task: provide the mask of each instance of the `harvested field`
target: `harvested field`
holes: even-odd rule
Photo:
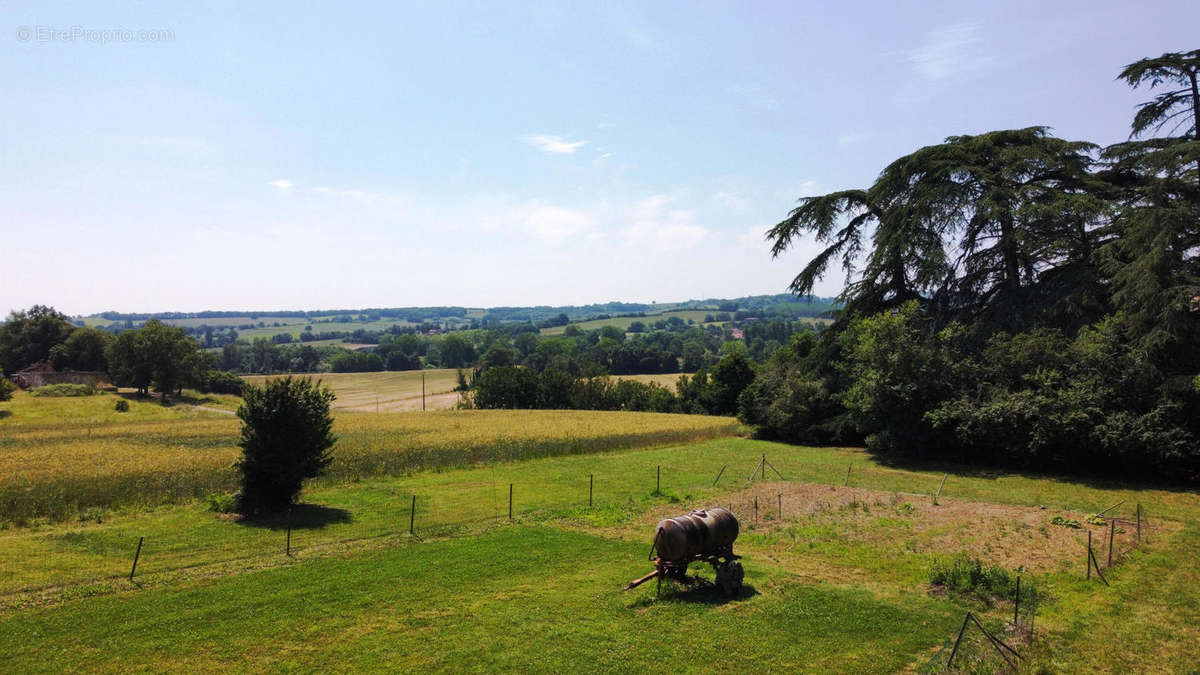
[[[364,373],[340,373],[302,374],[295,376],[319,379],[338,396],[332,405],[335,410],[366,412],[400,412],[421,410],[422,376],[425,380],[425,410],[439,410],[452,408],[460,398],[454,390],[457,385],[457,371],[453,369],[428,369],[408,371],[391,371]],[[257,384],[277,376],[245,376],[245,381]]]
[[[744,533],[753,533],[761,543],[784,543],[816,547],[821,543],[873,548],[882,556],[966,554],[1011,570],[1046,573],[1082,568],[1090,529],[1097,557],[1107,556],[1109,524],[1088,523],[1089,512],[952,499],[943,495],[935,506],[931,495],[807,483],[767,481],[721,498],[714,505],[729,506],[740,519]],[[1114,560],[1135,545],[1136,528],[1126,520],[1118,523],[1114,540]],[[1180,524],[1159,519],[1151,527],[1148,521],[1142,527],[1147,546],[1180,530]],[[640,527],[649,528],[659,519],[681,514],[685,509],[673,504],[654,510],[641,520]],[[1080,524],[1078,528],[1051,522],[1057,517]],[[757,525],[753,517],[756,497],[759,504]]]

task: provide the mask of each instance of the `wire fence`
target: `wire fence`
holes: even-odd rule
[[[799,463],[779,458],[779,469],[765,455],[750,466],[700,460],[683,463],[644,464],[618,472],[578,471],[557,478],[521,479],[518,473],[492,470],[492,478],[464,484],[432,479],[417,487],[385,481],[356,483],[330,488],[354,494],[346,508],[301,503],[287,513],[251,518],[215,513],[205,519],[185,518],[178,510],[132,515],[115,523],[48,528],[45,532],[11,532],[0,534],[0,595],[10,606],[75,587],[130,584],[288,563],[294,559],[430,539],[460,536],[513,522],[538,523],[567,517],[596,525],[614,524],[651,508],[684,510],[718,505],[728,507],[749,530],[772,521],[795,521],[806,517],[787,493],[760,486],[765,482],[799,483],[880,490],[936,502],[946,486],[946,478],[876,466]],[[1088,574],[1100,576],[1135,548],[1149,530],[1145,514],[1139,504],[1134,512],[1118,517],[1111,508],[1093,516],[1109,523],[1108,537],[1088,545]]]

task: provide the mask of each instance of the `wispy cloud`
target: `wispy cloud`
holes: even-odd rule
[[[522,222],[526,230],[534,237],[551,244],[559,244],[567,239],[591,229],[595,225],[591,215],[583,211],[535,202],[530,202],[517,209],[516,215]]]
[[[569,141],[557,136],[541,134],[531,134],[524,137],[523,140],[530,145],[548,153],[559,154],[570,154],[587,144],[587,141]]]
[[[695,212],[690,210],[666,208],[672,199],[665,195],[655,195],[637,203],[632,210],[630,217],[631,222],[623,231],[626,243],[633,246],[646,246],[659,250],[675,250],[692,247],[712,234],[709,229],[695,222],[696,216]]]
[[[924,44],[908,53],[908,59],[918,74],[927,80],[933,81],[942,80],[980,68],[990,60],[978,53],[979,39],[978,35],[979,24],[975,22],[962,22],[938,28],[930,32]]]
[[[293,183],[291,180],[282,178],[267,182],[269,185],[281,191],[290,191],[293,187]]]
[[[846,145],[858,143],[867,140],[870,135],[866,133],[857,132],[840,135],[837,139],[839,144]]]

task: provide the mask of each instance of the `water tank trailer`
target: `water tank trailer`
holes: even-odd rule
[[[655,565],[655,571],[627,584],[625,590],[634,588],[651,579],[657,578],[659,590],[664,577],[688,582],[687,569],[692,562],[707,562],[714,568],[716,583],[729,596],[736,595],[742,586],[743,570],[738,556],[733,553],[732,545],[739,533],[738,520],[728,509],[715,507],[660,521],[656,527],[650,557]]]

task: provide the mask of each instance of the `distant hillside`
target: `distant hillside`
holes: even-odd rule
[[[128,313],[115,311],[106,311],[82,317],[89,324],[120,322],[142,323],[150,319],[158,319],[175,323],[222,325],[264,322],[273,323],[322,322],[339,322],[397,320],[413,324],[450,319],[479,319],[485,322],[542,321],[564,315],[571,321],[582,321],[604,316],[660,313],[674,309],[712,310],[716,311],[759,310],[770,307],[795,316],[820,316],[838,307],[835,298],[813,298],[811,302],[789,294],[775,294],[723,299],[715,298],[669,303],[644,303],[612,302],[583,305],[474,308],[451,306],[341,309],[299,310],[224,311]],[[294,319],[285,322],[280,319]]]

